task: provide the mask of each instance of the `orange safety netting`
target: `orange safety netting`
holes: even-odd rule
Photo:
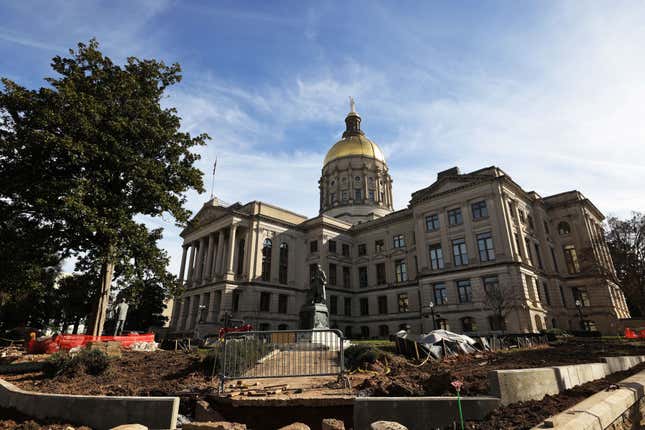
[[[96,336],[77,334],[65,334],[59,335],[39,341],[33,338],[28,342],[27,349],[29,353],[53,353],[59,350],[66,350],[85,345],[89,342],[98,342],[117,341],[121,343],[121,347],[126,349],[130,348],[133,343],[142,342],[154,342],[154,333],[149,333],[145,334],[132,334],[120,336]]]

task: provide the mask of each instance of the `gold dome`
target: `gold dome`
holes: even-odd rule
[[[383,153],[379,146],[361,134],[359,135],[353,135],[345,137],[332,146],[332,147],[328,152],[324,160],[324,165],[338,158],[349,156],[361,156],[375,159],[384,163],[385,163],[385,158]]]

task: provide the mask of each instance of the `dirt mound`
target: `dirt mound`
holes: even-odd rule
[[[127,396],[155,396],[176,395],[188,392],[207,392],[216,387],[216,383],[211,382],[209,378],[205,377],[200,366],[200,358],[196,355],[189,355],[182,352],[176,352],[160,350],[152,353],[140,352],[125,352],[121,358],[111,360],[108,370],[102,374],[96,376],[83,374],[63,375],[52,378],[47,378],[40,373],[35,373],[19,375],[7,375],[3,378],[26,390],[70,394],[77,394]]]

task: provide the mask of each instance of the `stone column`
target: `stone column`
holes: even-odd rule
[[[183,328],[184,316],[184,305],[185,299],[183,298],[179,300],[177,304],[179,308],[176,321],[174,322],[175,326],[175,330],[179,331]]]
[[[203,306],[205,301],[205,293],[201,293],[203,294],[199,294],[199,300],[196,312],[196,315],[194,315],[194,327],[198,325],[202,314],[201,306]]]
[[[179,281],[180,284],[183,284],[184,278],[186,260],[187,252],[187,246],[182,246],[182,257],[180,266]]]
[[[203,237],[199,239],[199,246],[198,255],[196,263],[196,280],[200,283],[203,278],[204,260],[207,248],[206,242],[206,238]]]
[[[249,280],[253,278],[250,275],[251,260],[251,256],[253,252],[252,239],[253,241],[253,222],[249,221],[248,229],[247,229],[245,241],[244,260],[242,275]]]
[[[189,245],[191,249],[188,268],[187,283],[189,284],[193,281],[194,273],[194,269],[195,249],[195,245],[192,241]]]
[[[203,271],[203,275],[202,275],[204,279],[208,280],[212,279],[213,275],[212,268],[212,263],[214,251],[215,240],[214,233],[210,233],[208,237],[208,251],[205,265]]]
[[[206,317],[207,322],[215,322],[217,317],[217,311],[215,308],[215,299],[217,292],[218,291],[212,291],[211,290],[209,298],[208,311],[207,319]]]
[[[218,237],[218,241],[216,255],[214,261],[214,265],[213,263],[214,268],[213,270],[215,275],[221,275],[221,264],[222,256],[224,248],[223,249],[224,243],[224,233],[222,229],[217,232]]]
[[[234,267],[235,247],[236,237],[237,223],[233,223],[230,227],[227,261],[227,274],[234,276]]]
[[[188,297],[188,309],[186,317],[184,326],[184,330],[188,330],[192,328],[192,322],[194,319],[193,311],[194,309],[194,305],[195,295]]]

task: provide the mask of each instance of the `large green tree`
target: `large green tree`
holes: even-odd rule
[[[607,222],[606,238],[620,284],[624,292],[631,311],[634,316],[645,316],[645,214],[639,213],[633,213],[631,218],[623,220],[615,217],[609,218]]]
[[[101,334],[115,264],[122,249],[140,236],[140,225],[134,219],[140,215],[154,217],[169,213],[179,223],[187,222],[190,212],[184,208],[186,191],[193,189],[203,192],[202,173],[193,165],[199,157],[191,149],[206,142],[208,135],[193,136],[180,130],[180,119],[175,109],[161,107],[161,100],[168,88],[181,80],[180,65],[129,57],[122,67],[102,54],[96,41],[86,44],[81,43],[65,57],[56,56],[51,65],[57,76],[46,78],[48,85],[37,90],[27,89],[8,79],[2,79],[3,87],[0,94],[0,196],[24,213],[47,225],[57,225],[66,250],[94,256],[100,267],[100,292],[92,334]]]

